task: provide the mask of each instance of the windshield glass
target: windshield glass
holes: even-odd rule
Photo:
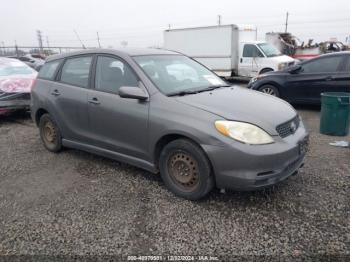
[[[266,57],[270,57],[279,56],[283,54],[276,48],[272,45],[268,43],[262,43],[257,45],[259,46],[259,47],[263,52],[266,56]]]
[[[167,95],[177,94],[183,92],[194,92],[207,89],[211,87],[225,86],[227,85],[224,81],[209,70],[200,64],[185,56],[179,55],[150,55],[145,56],[138,56],[134,57],[135,60],[147,75],[158,88],[159,90]]]

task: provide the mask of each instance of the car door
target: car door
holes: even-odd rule
[[[68,140],[83,142],[87,142],[89,139],[88,119],[87,92],[89,85],[93,55],[85,55],[83,56],[77,56],[65,59],[64,63],[59,73],[57,81],[52,83],[49,96],[50,98],[50,112],[58,123],[64,138]]]
[[[240,58],[239,69],[239,75],[241,76],[252,77],[256,76],[259,72],[259,64],[261,63],[259,60],[264,57],[264,56],[258,48],[253,44],[244,44],[243,47],[242,57]]]
[[[320,94],[323,92],[327,92],[334,89],[337,84],[335,78],[342,63],[343,56],[339,55],[333,55],[331,56],[325,56],[314,59],[303,63],[300,69],[293,73],[287,75],[286,80],[285,90],[286,96],[290,101],[297,102],[320,103]]]
[[[93,133],[93,138],[95,146],[116,152],[125,155],[143,159],[148,159],[148,125],[149,101],[141,101],[136,99],[122,98],[118,95],[119,88],[123,86],[130,86],[142,88],[147,92],[135,73],[127,63],[118,57],[102,55],[98,55],[94,66],[95,70],[94,89],[88,91],[88,109],[90,129]]]
[[[341,68],[339,72],[335,75],[334,80],[336,84],[335,85],[332,91],[335,92],[350,92],[350,55],[346,55]]]

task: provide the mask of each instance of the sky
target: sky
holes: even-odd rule
[[[44,46],[70,46],[77,47],[82,46],[74,31],[76,31],[84,45],[88,47],[98,47],[97,31],[99,35],[101,46],[117,48],[124,45],[131,47],[145,47],[156,46],[161,47],[163,43],[163,30],[170,28],[178,28],[213,25],[218,24],[218,15],[221,15],[221,24],[247,24],[257,26],[259,40],[265,39],[265,32],[284,31],[286,15],[289,11],[289,23],[288,30],[302,40],[306,41],[311,38],[318,42],[335,38],[344,42],[346,37],[350,36],[350,0],[293,0],[289,1],[281,0],[247,0],[243,1],[229,0],[105,0],[0,0],[0,45],[13,46],[16,40],[18,46],[38,46],[36,30],[42,30],[43,42]]]

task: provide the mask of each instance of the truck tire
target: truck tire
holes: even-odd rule
[[[190,200],[197,200],[202,198],[210,192],[214,186],[214,181],[211,170],[211,166],[207,157],[203,151],[198,145],[187,139],[179,139],[171,142],[164,147],[160,155],[159,162],[160,174],[167,188],[177,196]]]

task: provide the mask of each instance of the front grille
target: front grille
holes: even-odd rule
[[[289,121],[279,125],[279,126],[276,127],[276,131],[277,131],[280,137],[284,138],[290,135],[294,134],[299,127],[300,123],[300,120],[298,116],[296,116],[296,117]]]

